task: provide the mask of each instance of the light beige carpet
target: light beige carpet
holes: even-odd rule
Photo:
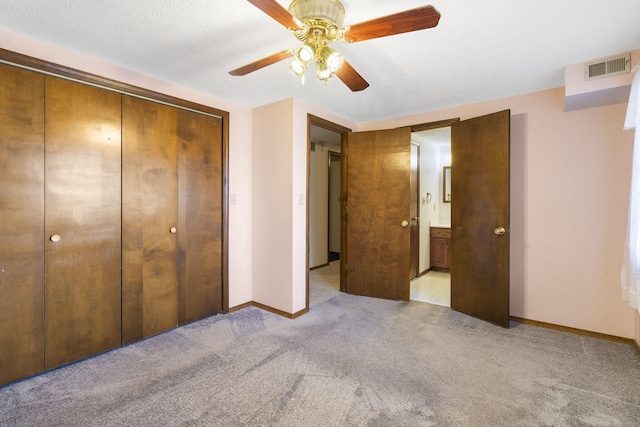
[[[215,316],[0,389],[0,427],[27,426],[152,426],[294,426],[381,426],[474,426],[640,426],[640,361],[632,346],[514,323],[506,330],[439,306],[417,302],[398,302],[339,293],[294,321],[251,307],[226,315]]]

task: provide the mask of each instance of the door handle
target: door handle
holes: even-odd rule
[[[50,236],[50,241],[56,243],[61,240],[61,236],[57,234],[52,234],[54,235]]]
[[[409,224],[405,219],[404,221],[402,221],[401,225],[403,228],[407,228]]]
[[[177,228],[175,227],[171,227],[170,229],[170,233],[173,234],[175,234],[177,232]]]
[[[506,232],[505,228],[503,227],[498,227],[494,229],[494,233],[497,235],[501,236],[505,234]]]
[[[415,221],[419,221],[420,219],[420,217],[416,216],[418,217],[414,217],[410,220]]]

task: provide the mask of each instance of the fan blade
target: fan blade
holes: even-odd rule
[[[379,18],[346,27],[344,34],[344,38],[347,43],[356,42],[398,34],[430,28],[437,26],[441,15],[436,9],[431,6],[424,6],[418,8]]]
[[[290,13],[274,0],[247,0],[252,4],[281,24],[291,30],[299,29],[300,25],[294,17]]]
[[[243,76],[250,73],[283,60],[289,58],[293,56],[292,50],[286,50],[281,52],[277,53],[241,67],[233,70],[229,72],[230,75],[235,76]]]
[[[366,89],[369,85],[355,69],[345,60],[342,65],[335,74],[348,87],[354,92],[359,91]]]

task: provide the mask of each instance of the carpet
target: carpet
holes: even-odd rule
[[[329,300],[340,294],[339,288],[340,284],[340,261],[335,261],[326,266],[309,271],[309,306],[312,307]]]
[[[293,321],[253,307],[199,321],[146,340],[0,388],[0,426],[11,426],[640,426],[640,361],[632,346],[513,322],[511,329],[500,328],[442,307],[419,302],[398,302],[340,294],[311,308],[309,312]]]

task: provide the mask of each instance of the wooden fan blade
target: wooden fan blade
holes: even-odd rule
[[[354,92],[359,91],[366,89],[369,85],[357,71],[345,60],[342,65],[335,74],[348,87]]]
[[[284,8],[274,0],[247,0],[252,4],[281,24],[291,30],[294,30],[300,28],[300,26],[296,19]]]
[[[233,70],[229,72],[230,75],[235,76],[243,76],[250,73],[283,60],[289,58],[293,56],[293,52],[290,50],[287,50],[277,53],[254,62]]]
[[[430,28],[437,26],[441,15],[436,9],[431,6],[424,6],[418,8],[379,18],[346,27],[344,34],[345,41],[350,42],[356,42],[398,34]]]

